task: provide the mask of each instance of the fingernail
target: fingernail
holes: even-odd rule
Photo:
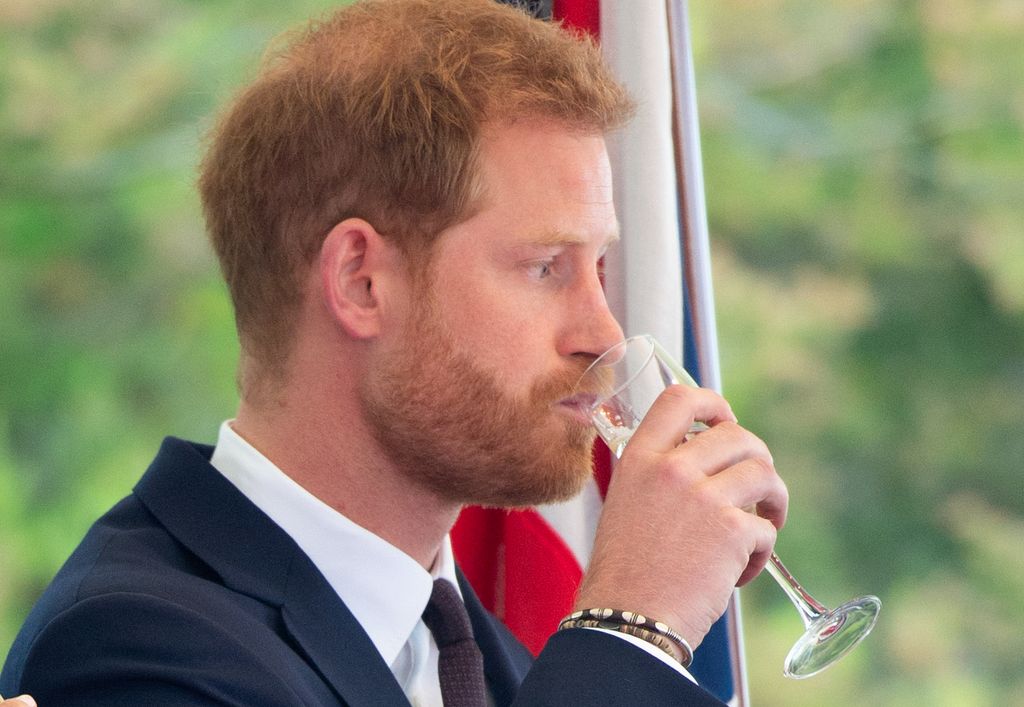
[[[33,698],[29,695],[21,695],[13,699],[19,700],[29,707],[37,707],[37,704]]]

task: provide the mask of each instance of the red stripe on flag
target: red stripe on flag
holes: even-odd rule
[[[468,507],[462,512],[452,532],[453,549],[466,576],[483,602],[536,656],[548,638],[572,606],[582,573],[574,556],[558,534],[553,531],[539,514],[532,510],[509,511]]]
[[[506,598],[503,621],[535,655],[540,652],[549,636],[572,607],[583,574],[574,556],[559,535],[533,510],[515,511],[507,517],[505,565]]]
[[[599,0],[553,0],[553,16],[563,21],[565,25],[589,32],[596,40],[600,35],[600,5]]]
[[[505,513],[497,509],[486,509],[472,505],[463,509],[451,532],[453,551],[461,569],[486,608],[495,613],[499,596],[498,579],[505,571],[498,566],[503,564],[504,549]]]

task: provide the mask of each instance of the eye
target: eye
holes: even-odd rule
[[[528,266],[529,275],[537,279],[546,279],[552,274],[553,266],[553,260],[541,260],[532,262]]]

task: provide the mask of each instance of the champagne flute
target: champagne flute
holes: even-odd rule
[[[606,351],[583,374],[577,388],[586,393],[590,417],[599,434],[616,457],[620,456],[647,411],[665,387],[676,384],[698,387],[690,375],[650,336],[642,335],[629,338]],[[851,600],[831,610],[817,601],[804,589],[773,552],[766,566],[769,573],[784,591],[801,616],[806,630],[791,649],[784,663],[784,676],[800,679],[815,675],[839,660],[869,634],[875,624],[882,603],[877,597],[869,595]],[[694,422],[690,435],[709,429],[704,423]]]

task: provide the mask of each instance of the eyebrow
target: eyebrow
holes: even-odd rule
[[[586,243],[587,239],[574,234],[560,231],[543,232],[534,238],[529,239],[527,245],[551,247],[581,245]],[[616,230],[607,234],[602,242],[605,248],[621,240],[617,223]]]

